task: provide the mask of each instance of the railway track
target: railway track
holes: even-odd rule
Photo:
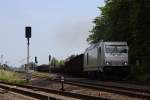
[[[126,82],[120,81],[107,82],[103,81],[90,80],[83,78],[74,78],[66,76],[64,83],[67,84],[68,84],[81,87],[92,89],[96,90],[101,91],[112,93],[118,94],[131,97],[139,98],[143,99],[147,99],[149,100],[150,98],[150,86],[146,84],[145,86],[145,84],[141,84],[141,83],[136,84],[136,82],[132,83],[129,82],[129,84],[126,80]],[[52,80],[50,81],[60,82],[60,77],[56,78],[58,79]]]
[[[64,83],[67,84],[69,84],[83,87],[93,89],[99,90],[107,92],[115,93],[128,96],[133,97],[146,99],[150,99],[150,87],[148,86],[135,86],[134,84],[130,84],[130,86],[126,86],[128,85],[122,83],[118,83],[112,82],[112,84],[111,84],[108,82],[103,82],[95,83],[90,81],[90,82],[85,81],[81,81],[66,79]],[[61,80],[54,80],[58,82]]]
[[[150,82],[143,82],[131,81],[113,81],[116,83],[120,83],[133,84],[134,86],[134,84],[142,86],[150,86]]]
[[[37,86],[21,85],[13,84],[4,82],[0,82],[0,88],[5,89],[7,91],[15,92],[18,93],[28,96],[38,99],[43,100],[111,100],[113,99],[109,99],[101,97],[96,96],[92,96],[81,94],[71,92],[58,90],[47,88],[37,87]]]

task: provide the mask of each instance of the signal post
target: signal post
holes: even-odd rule
[[[31,37],[31,28],[32,27],[29,26],[25,27],[25,38],[27,38],[27,61],[26,74],[26,78],[27,82],[29,82],[31,78],[31,73],[29,73],[29,49],[30,41],[29,41]]]

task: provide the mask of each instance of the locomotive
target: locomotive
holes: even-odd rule
[[[88,73],[88,75],[90,78],[94,78],[98,76],[99,77],[103,78],[113,77],[121,79],[127,76],[129,71],[128,56],[128,47],[127,42],[104,42],[102,41],[95,44],[93,44],[85,50],[84,54],[84,58],[83,71]]]

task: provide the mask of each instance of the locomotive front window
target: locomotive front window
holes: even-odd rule
[[[105,48],[106,53],[127,53],[127,46],[119,45],[106,45]]]

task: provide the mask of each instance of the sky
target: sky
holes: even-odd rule
[[[100,15],[100,10],[96,7],[100,7],[104,6],[104,0],[0,0],[0,63],[4,64],[5,62],[9,65],[18,67],[22,64],[26,63],[27,51],[27,41],[25,37],[25,26],[32,26],[32,36],[30,40],[30,61],[34,61],[34,57],[37,56],[38,64],[48,64],[48,56],[50,55],[55,58],[60,60],[61,59],[65,59],[69,56],[73,54],[79,54],[83,53],[88,46],[88,42],[86,40],[89,34],[91,34],[89,31],[91,30],[94,24],[92,22],[94,18]]]

